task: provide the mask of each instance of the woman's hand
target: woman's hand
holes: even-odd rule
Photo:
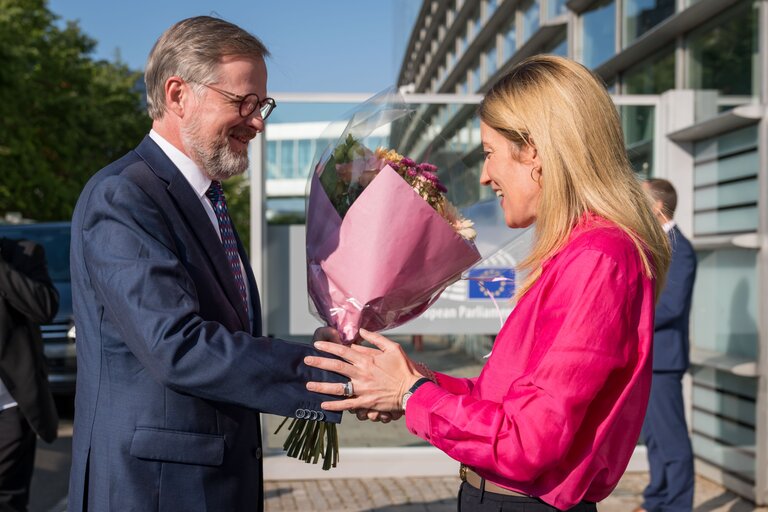
[[[322,403],[323,409],[335,411],[362,409],[367,416],[370,410],[381,412],[401,411],[401,400],[403,395],[421,376],[400,345],[379,334],[360,329],[360,334],[363,339],[373,344],[374,348],[352,345],[347,347],[322,341],[314,343],[317,349],[337,356],[342,359],[337,359],[309,356],[304,359],[305,364],[349,377],[352,384],[353,395],[343,400]],[[344,384],[320,382],[308,382],[307,389],[315,392],[343,396],[345,388]]]

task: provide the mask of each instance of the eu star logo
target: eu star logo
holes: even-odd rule
[[[469,270],[467,277],[469,282],[468,299],[513,298],[515,290],[515,274],[514,269],[508,268],[477,268]]]

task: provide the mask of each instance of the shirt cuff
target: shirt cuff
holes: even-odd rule
[[[430,441],[431,434],[430,429],[430,418],[431,408],[447,394],[441,387],[431,382],[427,382],[419,387],[408,400],[408,402],[405,416],[406,426],[411,433],[428,441]]]

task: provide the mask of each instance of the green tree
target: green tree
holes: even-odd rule
[[[223,182],[223,186],[231,219],[246,250],[250,255],[250,184],[248,178],[243,175],[239,175],[228,179]]]
[[[9,211],[19,211],[25,217],[40,220],[62,220],[70,217],[79,193],[87,180],[94,172],[134,147],[150,127],[150,121],[142,106],[142,94],[137,88],[142,75],[119,62],[96,61],[90,57],[96,42],[84,34],[75,22],[67,22],[63,28],[56,25],[59,18],[48,9],[46,0],[0,0],[0,131],[0,215]]]

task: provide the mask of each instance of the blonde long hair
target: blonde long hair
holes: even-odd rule
[[[591,212],[616,224],[631,238],[638,250],[647,277],[656,278],[656,298],[663,287],[671,256],[667,237],[652,212],[649,201],[631,167],[626,153],[618,112],[601,82],[584,66],[565,58],[548,55],[540,55],[525,59],[489,89],[479,108],[479,116],[483,122],[503,135],[519,149],[528,146],[535,148],[541,160],[541,195],[537,209],[536,234],[531,254],[521,264],[522,268],[530,271],[529,278],[518,290],[517,299],[527,292],[540,275],[542,263],[561,249],[579,220],[586,212]]]

